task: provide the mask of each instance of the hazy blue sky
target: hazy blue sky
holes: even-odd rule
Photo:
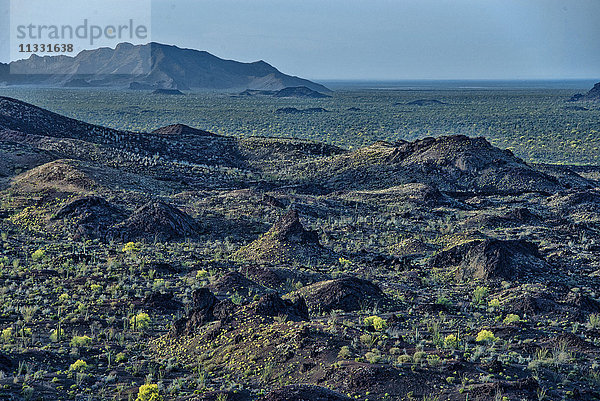
[[[220,57],[245,61],[265,60],[284,72],[314,79],[527,79],[600,78],[600,0],[242,0],[153,0],[152,40],[187,47],[206,50]],[[6,40],[0,44],[4,48],[2,61],[6,61]],[[0,15],[6,15],[6,7],[0,6]],[[6,29],[6,24],[3,20],[0,25]]]

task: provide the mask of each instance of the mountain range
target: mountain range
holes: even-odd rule
[[[274,67],[263,61],[248,63],[222,59],[206,52],[152,42],[144,45],[133,45],[129,43],[122,43],[113,48],[100,48],[92,50],[85,50],[73,57],[63,55],[41,57],[35,54],[26,59],[0,65],[0,85],[39,85],[55,87],[110,87],[153,90],[158,89],[174,89],[185,90],[198,89],[221,90],[243,90],[247,89],[276,91],[289,87],[305,87],[320,92],[331,91],[322,85],[297,77],[284,74]]]

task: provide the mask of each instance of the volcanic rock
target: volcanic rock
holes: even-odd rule
[[[77,199],[65,205],[53,216],[52,220],[64,220],[70,229],[78,235],[85,238],[104,238],[111,226],[120,222],[125,219],[126,215],[121,209],[113,205],[101,197],[93,196],[88,196]]]
[[[141,238],[154,239],[161,241],[167,241],[197,236],[201,230],[199,224],[190,216],[176,208],[160,201],[153,201],[136,210],[127,220],[119,224],[114,227],[114,236],[123,240],[124,242],[137,240]]]
[[[350,401],[351,399],[343,395],[322,387],[311,385],[301,385],[292,385],[273,390],[261,399],[261,401]]]
[[[237,251],[233,256],[239,259],[264,263],[306,263],[324,258],[331,258],[331,252],[322,247],[319,241],[317,232],[306,230],[300,221],[297,210],[290,210],[273,225],[272,228],[255,241]]]
[[[166,311],[173,311],[179,309],[183,306],[182,303],[174,299],[174,297],[172,293],[153,292],[145,297],[142,301],[142,305],[146,308],[155,310]]]
[[[224,293],[233,293],[235,292],[243,294],[247,294],[250,289],[256,289],[261,287],[260,285],[250,280],[240,273],[238,272],[229,272],[210,284],[209,287],[212,291]]]
[[[329,312],[333,310],[341,310],[349,312],[358,310],[381,303],[385,300],[385,296],[379,287],[369,281],[353,277],[345,277],[338,279],[323,281],[310,285],[304,287],[287,295],[286,298],[294,299],[301,297],[305,299],[310,309],[313,313],[318,312]]]
[[[274,293],[270,293],[261,297],[256,303],[251,305],[252,310],[258,315],[270,317],[285,316],[290,320],[295,321],[309,320],[309,313],[307,305],[304,299],[300,297],[296,298],[295,300],[283,299],[278,295]]]
[[[600,82],[596,83],[592,89],[584,95],[582,94],[577,94],[571,97],[569,101],[573,102],[578,101],[600,101]]]
[[[497,279],[514,280],[529,273],[542,271],[546,264],[539,254],[536,245],[523,240],[512,240],[508,241],[492,239],[471,241],[441,252],[432,257],[429,264],[433,267],[442,268],[457,267],[456,277],[460,280],[484,280]]]

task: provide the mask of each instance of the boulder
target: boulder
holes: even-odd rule
[[[351,399],[344,395],[335,392],[326,388],[312,385],[291,385],[273,390],[265,396],[261,398],[261,401],[350,401]]]
[[[460,281],[502,279],[507,280],[514,280],[532,273],[543,271],[547,265],[540,255],[536,245],[530,242],[522,240],[507,240],[487,239],[485,240],[476,240],[468,242],[438,253],[431,258],[430,265],[436,268],[456,268],[456,276]]]
[[[304,299],[300,297],[293,300],[283,299],[274,293],[270,293],[261,297],[257,302],[251,305],[252,310],[258,315],[267,317],[286,316],[288,320],[297,321],[309,320],[309,313],[308,308]]]
[[[193,218],[177,208],[174,207],[161,201],[152,201],[134,211],[132,215],[126,220],[113,228],[113,236],[120,239],[125,242],[138,240],[144,238],[152,240],[166,241],[198,236],[201,230],[200,226]]]
[[[325,312],[329,312],[333,310],[355,311],[381,303],[385,300],[385,296],[379,287],[369,281],[353,277],[346,277],[337,279],[318,282],[304,287],[287,295],[286,298],[293,299],[300,297],[304,298],[310,309],[314,313]]]
[[[333,253],[321,246],[317,232],[305,229],[300,220],[297,210],[291,210],[283,216],[264,234],[256,240],[237,251],[234,255],[235,259],[240,259],[247,262],[253,262],[273,264],[306,264],[323,260],[333,260]]]

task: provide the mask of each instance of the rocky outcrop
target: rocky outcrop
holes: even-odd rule
[[[296,210],[290,210],[275,223],[272,228],[255,241],[237,251],[234,255],[235,258],[247,261],[276,264],[283,263],[298,263],[302,264],[325,258],[331,259],[331,252],[321,246],[318,235],[315,231],[306,230],[300,221],[299,215]]]
[[[254,316],[273,318],[281,316],[291,321],[298,321],[309,320],[308,308],[302,297],[292,301],[283,299],[274,292],[263,296],[258,300],[247,305],[235,305],[228,299],[219,300],[208,288],[200,288],[193,293],[188,316],[181,318],[174,322],[170,332],[171,337],[178,337],[184,335],[193,335],[203,326],[208,323],[217,321],[221,324],[227,324],[238,318],[246,318]]]
[[[272,391],[260,399],[262,401],[298,401],[302,400],[319,401],[350,401],[351,398],[322,387],[311,385],[290,385]]]
[[[494,279],[513,280],[524,277],[528,274],[543,271],[547,265],[538,252],[536,245],[523,240],[503,240],[490,239],[486,240],[475,240],[454,247],[434,255],[430,261],[430,266],[438,268],[456,268],[456,278],[462,281],[479,280],[490,280]]]
[[[138,240],[144,238],[151,240],[167,241],[181,239],[191,237],[195,237],[200,233],[201,229],[200,225],[191,217],[177,208],[160,201],[154,201],[145,205],[134,211],[132,215],[125,221],[115,226],[113,230],[113,236],[125,242]]]
[[[123,210],[112,204],[100,197],[96,196],[90,196],[77,199],[63,206],[51,219],[56,221],[62,220],[68,229],[79,237],[86,238],[105,238],[111,226],[122,221],[126,216]]]
[[[573,96],[568,100],[572,102],[581,101],[600,101],[600,82],[595,84],[593,88],[585,94],[577,94]]]
[[[320,313],[329,312],[333,310],[355,311],[381,304],[385,301],[385,296],[379,287],[369,281],[353,277],[345,277],[343,278],[324,281],[309,285],[291,293],[285,297],[291,299],[304,298],[312,313]]]

